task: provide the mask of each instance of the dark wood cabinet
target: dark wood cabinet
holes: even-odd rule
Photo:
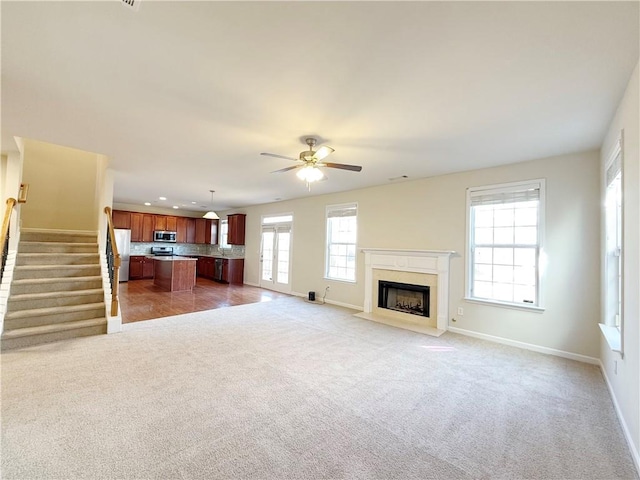
[[[154,215],[154,230],[159,231],[164,231],[169,230],[167,227],[167,217],[162,215]]]
[[[196,227],[196,219],[192,218],[187,218],[186,229],[186,243],[195,243]]]
[[[141,279],[143,275],[143,264],[144,256],[130,256],[129,271],[129,280]]]
[[[218,220],[214,220],[199,218],[195,220],[195,244],[217,244]]]
[[[113,225],[115,229],[131,229],[131,213],[126,211],[112,210],[112,219]]]
[[[155,215],[149,214],[143,214],[142,227],[142,242],[153,242],[153,235],[155,223]]]
[[[129,280],[142,279],[154,278],[154,259],[150,257],[144,256],[134,255],[130,256],[129,271]]]
[[[245,245],[245,228],[246,214],[229,214],[228,217],[228,232],[227,243],[231,245]]]
[[[131,233],[131,242],[142,242],[143,234],[143,219],[144,215],[140,213],[136,213],[132,212],[130,215]]]
[[[187,217],[176,217],[176,239],[177,243],[187,243]]]
[[[172,231],[177,232],[176,239],[178,243],[218,244],[218,234],[219,220],[213,220],[201,218],[180,217],[114,210],[112,216],[115,228],[122,228],[131,229],[131,242],[153,242],[153,232],[157,230]]]
[[[197,275],[203,277],[208,278],[214,280],[215,264],[215,258],[211,257],[203,257],[198,257],[197,264]]]
[[[244,264],[244,259],[226,259],[226,257],[223,261],[222,280],[227,283],[234,284],[243,284]]]

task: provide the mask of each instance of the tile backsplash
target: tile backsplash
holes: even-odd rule
[[[130,255],[145,255],[151,253],[151,247],[173,247],[173,253],[176,255],[220,255],[222,252],[218,245],[195,244],[179,243],[161,243],[131,242],[130,247]],[[236,257],[244,257],[245,249],[244,245],[234,245],[229,249],[224,249],[224,255]]]

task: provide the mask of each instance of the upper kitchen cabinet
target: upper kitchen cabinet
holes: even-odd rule
[[[195,244],[217,244],[218,220],[214,220],[199,218],[195,220]]]
[[[169,231],[177,231],[177,217],[173,216],[167,216],[166,219],[166,230]]]
[[[176,222],[176,239],[177,243],[187,243],[187,217],[177,217]]]
[[[112,210],[112,219],[114,228],[119,229],[131,229],[131,213],[126,211]]]
[[[245,226],[246,214],[229,214],[228,217],[228,234],[227,243],[231,245],[245,245]]]
[[[167,217],[162,215],[155,215],[154,218],[154,228],[152,228],[156,231],[164,231],[169,230],[167,227]]]
[[[143,233],[143,219],[144,215],[141,213],[137,213],[131,212],[130,214],[131,242],[141,242]]]
[[[149,214],[143,214],[142,225],[142,242],[153,242],[153,233],[155,229],[154,227],[155,223],[155,218],[154,220],[155,215]]]

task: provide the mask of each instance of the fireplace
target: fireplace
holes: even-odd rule
[[[378,280],[378,307],[399,312],[425,317],[429,317],[430,291],[430,287],[426,285],[418,285],[382,280]]]
[[[449,292],[449,258],[456,252],[439,250],[401,250],[368,248],[362,250],[365,255],[364,311],[356,316],[370,320],[430,335],[438,336],[445,332],[448,326]],[[402,286],[399,299],[398,293],[380,286],[381,281]],[[394,308],[400,303],[401,309]],[[381,307],[386,302],[387,308]]]

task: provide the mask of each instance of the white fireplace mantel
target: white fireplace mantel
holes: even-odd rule
[[[407,250],[372,248],[366,248],[361,250],[365,255],[365,286],[364,313],[371,313],[373,309],[373,270],[375,269],[432,274],[437,275],[437,330],[447,330],[448,323],[449,293],[449,270],[450,258],[454,251],[432,250]]]

